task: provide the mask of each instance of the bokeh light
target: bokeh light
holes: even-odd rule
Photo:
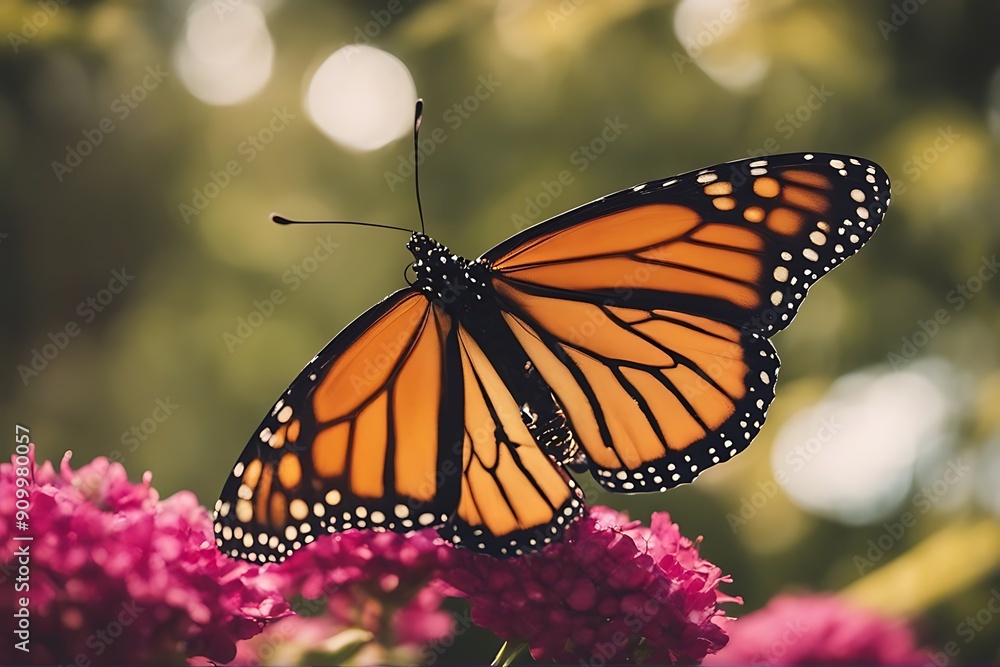
[[[896,510],[910,488],[918,458],[937,454],[944,442],[950,403],[941,388],[923,372],[908,370],[889,374],[876,371],[861,372],[845,376],[835,382],[820,402],[789,420],[778,434],[771,455],[776,479],[795,503],[811,512],[849,524],[864,524],[883,518]]]
[[[201,0],[191,7],[186,20],[184,36],[175,46],[173,58],[176,69],[181,80],[192,95],[209,105],[232,105],[248,100],[265,86],[271,75],[274,57],[274,45],[262,11],[254,2],[226,3]]]
[[[1000,434],[991,440],[983,449],[978,471],[976,493],[978,502],[996,515],[1000,516],[1000,471]]]
[[[714,81],[725,88],[737,90],[749,87],[761,80],[769,70],[771,60],[744,40],[736,40],[749,18],[750,3],[745,0],[680,0],[674,15],[674,31],[687,56]],[[684,59],[684,54],[676,54],[674,59]]]
[[[310,82],[306,99],[306,108],[313,123],[325,134],[340,145],[358,151],[375,150],[412,131],[413,111],[416,100],[416,87],[408,70],[402,62],[387,52],[368,46],[349,45],[337,50],[318,67]]]

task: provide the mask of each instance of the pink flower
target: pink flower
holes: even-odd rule
[[[257,667],[261,665],[304,665],[315,664],[338,665],[411,665],[426,664],[428,654],[416,644],[402,643],[391,646],[382,644],[376,634],[360,628],[346,628],[328,615],[313,617],[294,615],[268,625],[264,632],[238,644],[236,657],[228,667]],[[192,661],[188,664],[209,665],[206,661]],[[450,636],[451,626],[450,619],[446,619]]]
[[[238,642],[236,658],[226,665],[230,667],[257,667],[261,665],[294,665],[315,664],[323,657],[322,664],[343,664],[350,658],[352,664],[364,664],[359,653],[384,654],[375,647],[371,633],[356,629],[345,629],[329,616],[311,617],[293,615],[268,625],[264,632],[244,641]],[[206,667],[212,663],[201,659],[188,664]],[[387,664],[383,661],[370,664]]]
[[[729,623],[730,643],[722,651],[705,660],[704,664],[719,667],[731,665],[788,665],[921,665],[928,662],[928,653],[917,648],[914,633],[905,623],[883,617],[873,612],[855,607],[832,595],[783,595],[773,599],[763,608]]]
[[[280,655],[285,664],[301,661],[308,651],[336,657],[332,662],[342,662],[350,658],[353,664],[413,663],[418,660],[421,646],[450,637],[453,631],[452,615],[440,608],[445,595],[432,584],[453,550],[441,541],[432,529],[408,535],[350,530],[334,536],[325,536],[303,548],[282,563],[264,566],[262,576],[293,602],[292,608],[301,617],[287,619],[271,626],[259,637],[241,644],[236,664],[249,665],[273,662],[267,655]]]
[[[528,642],[533,658],[599,665],[641,661],[652,664],[694,663],[724,646],[728,638],[720,625],[723,618],[719,603],[742,601],[719,592],[718,586],[732,580],[698,555],[697,545],[682,535],[666,513],[654,513],[649,529],[608,508],[592,507],[587,515],[569,529],[566,541],[552,545],[539,553],[515,559],[499,560],[455,549],[453,566],[443,572],[442,579],[470,600],[473,621],[511,642]]]
[[[190,655],[203,655],[222,662],[233,659],[236,641],[258,634],[267,619],[286,614],[287,606],[277,594],[261,587],[254,577],[256,569],[223,556],[215,546],[210,516],[190,492],[181,492],[161,501],[146,472],[141,483],[131,485],[122,466],[101,457],[74,472],[67,452],[57,474],[48,461],[36,469],[33,453],[12,464],[0,464],[0,566],[7,579],[18,575],[24,548],[28,549],[26,600],[30,621],[30,654],[16,649],[11,641],[1,643],[0,660],[8,664],[27,661],[70,664],[83,659],[102,664],[176,661]],[[26,530],[15,523],[19,471],[28,470]],[[9,619],[21,607],[19,594],[0,596],[0,613]]]

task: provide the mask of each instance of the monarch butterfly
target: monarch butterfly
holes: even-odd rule
[[[889,205],[889,179],[879,165],[846,155],[801,153],[740,160],[643,184],[609,195],[521,231],[475,260],[463,259],[420,231],[412,233],[407,246],[414,258],[415,280],[359,316],[309,362],[267,414],[236,463],[215,506],[215,541],[226,554],[256,562],[280,561],[321,534],[354,528],[406,532],[431,526],[452,543],[503,558],[535,551],[556,540],[583,511],[582,494],[567,470],[587,471],[612,492],[660,491],[691,481],[702,471],[741,452],[757,434],[773,396],[780,362],[768,338],[790,324],[809,287],[868,241]]]

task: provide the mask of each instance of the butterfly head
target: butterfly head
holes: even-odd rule
[[[434,239],[423,233],[414,231],[406,245],[407,249],[413,254],[414,258],[418,261],[431,252],[438,251],[448,252],[448,248],[439,243]]]
[[[414,270],[417,278],[412,285],[425,292],[433,299],[448,304],[453,303],[467,295],[472,298],[479,290],[469,288],[481,287],[484,283],[481,273],[483,269],[478,262],[471,262],[465,258],[452,253],[448,248],[425,234],[414,231],[406,247],[414,257]]]

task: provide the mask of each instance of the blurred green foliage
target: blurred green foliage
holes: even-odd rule
[[[385,178],[411,151],[407,138],[370,153],[350,153],[327,140],[308,120],[301,100],[311,71],[336,48],[355,42],[385,3],[272,0],[263,4],[276,49],[274,72],[260,94],[237,106],[208,106],[189,95],[176,74],[170,53],[183,34],[186,2],[32,2],[7,0],[0,13],[0,165],[0,273],[3,282],[4,422],[29,424],[42,459],[58,460],[68,448],[78,460],[117,455],[135,480],[148,468],[163,495],[190,488],[210,507],[236,457],[264,412],[305,362],[358,313],[399,286],[409,257],[397,232],[351,228],[280,228],[267,221],[272,210],[303,218],[357,219],[410,227],[418,224],[410,180],[390,191]],[[1000,4],[984,1],[750,0],[736,47],[765,62],[765,74],[749,86],[722,86],[691,57],[674,32],[675,1],[568,2],[429,0],[409,3],[370,42],[404,61],[426,103],[424,134],[443,127],[448,136],[422,164],[423,201],[429,233],[469,257],[513,234],[531,199],[563,169],[573,169],[573,180],[544,212],[543,218],[639,182],[757,153],[814,150],[863,155],[884,165],[894,182],[893,206],[870,246],[814,289],[795,324],[775,340],[784,364],[777,399],[763,432],[749,451],[690,485],[663,495],[597,498],[644,519],[654,510],[668,509],[688,536],[704,535],[703,553],[735,577],[730,590],[756,609],[776,592],[793,587],[839,590],[859,578],[851,559],[885,528],[842,525],[807,514],[779,493],[743,531],[733,532],[725,518],[771,477],[770,443],[785,421],[818,400],[834,378],[867,366],[889,371],[889,359],[919,327],[998,248],[1000,105]],[[915,355],[944,359],[962,380],[957,448],[995,457],[1000,436],[1000,283],[988,282]],[[919,631],[928,645],[959,642],[959,662],[1000,660],[1000,624],[966,642],[958,626],[983,607],[1000,581],[994,560],[978,576],[917,608]],[[266,122],[276,108],[295,115],[286,128],[188,222],[180,211]],[[953,522],[991,515],[971,496],[927,516],[878,567],[885,567]],[[573,153],[599,133],[607,118],[620,118],[628,129],[582,172],[572,163]],[[278,288],[286,298],[245,341],[230,347],[223,337]],[[444,114],[474,90],[479,76],[492,76],[502,85],[456,128]],[[109,118],[114,128],[69,173],[57,173],[52,164]],[[288,276],[316,248],[319,237],[340,244],[331,259],[297,282]],[[158,66],[167,73],[134,108],[114,103]],[[18,371],[49,344],[62,347],[36,376]],[[105,304],[100,299],[117,271],[135,277]],[[829,91],[805,120],[794,115],[817,89]],[[58,6],[29,39],[24,21]],[[963,570],[962,550],[957,548],[941,572]]]

